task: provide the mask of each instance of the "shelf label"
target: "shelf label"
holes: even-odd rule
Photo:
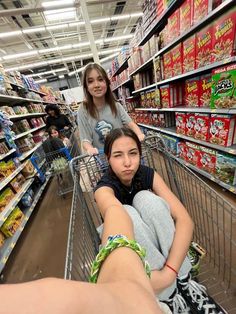
[[[235,193],[236,192],[236,188],[232,187],[230,187],[229,191]]]
[[[234,149],[230,149],[229,152],[231,154],[235,154],[236,152],[236,150]]]
[[[6,264],[8,258],[5,256],[2,258],[2,263],[5,264]]]
[[[13,249],[16,243],[14,242],[15,243],[11,243],[10,248],[12,248]]]

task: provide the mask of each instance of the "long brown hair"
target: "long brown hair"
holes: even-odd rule
[[[117,114],[117,109],[115,103],[115,99],[113,94],[110,88],[110,81],[105,70],[99,65],[95,63],[89,63],[86,67],[83,74],[83,87],[85,98],[84,105],[87,111],[90,115],[92,118],[97,119],[99,115],[99,114],[93,101],[93,98],[88,91],[87,86],[87,77],[91,70],[95,69],[102,77],[105,80],[107,88],[107,91],[105,95],[105,100],[108,105],[109,105],[113,115],[116,116]]]

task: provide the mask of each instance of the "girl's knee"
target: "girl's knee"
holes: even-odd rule
[[[159,211],[157,212],[162,211],[160,212],[166,211],[166,213],[170,214],[170,208],[168,203],[162,198],[153,193],[153,192],[145,190],[146,191],[141,191],[136,194],[133,200],[133,205],[139,212],[142,211],[142,212],[146,210],[150,213],[152,210],[156,212]]]

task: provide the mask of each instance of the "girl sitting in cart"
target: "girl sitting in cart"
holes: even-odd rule
[[[191,268],[191,264],[186,255],[189,248],[193,232],[193,222],[184,206],[169,189],[163,180],[153,169],[141,164],[141,144],[136,134],[131,130],[127,128],[122,128],[118,129],[114,129],[107,137],[105,142],[104,151],[108,161],[109,167],[107,171],[99,181],[95,190],[95,199],[101,213],[105,213],[107,209],[125,208],[133,221],[134,227],[135,238],[142,246],[146,248],[148,261],[152,270],[151,277],[152,286],[159,299],[167,303],[173,313],[224,313],[220,306],[206,293],[206,288],[191,279],[190,272]]]

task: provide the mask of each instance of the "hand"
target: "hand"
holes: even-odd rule
[[[97,155],[99,153],[97,148],[93,147],[91,147],[87,149],[87,153],[91,156],[93,155]]]
[[[138,137],[140,141],[140,142],[144,141],[145,137],[146,136],[142,133],[141,132],[138,136]]]
[[[64,130],[69,130],[69,128],[70,127],[66,126],[65,125]]]
[[[164,269],[158,270],[153,270],[151,273],[151,283],[155,293],[159,293],[172,284],[176,279],[176,274],[171,270],[166,267],[162,268]]]

